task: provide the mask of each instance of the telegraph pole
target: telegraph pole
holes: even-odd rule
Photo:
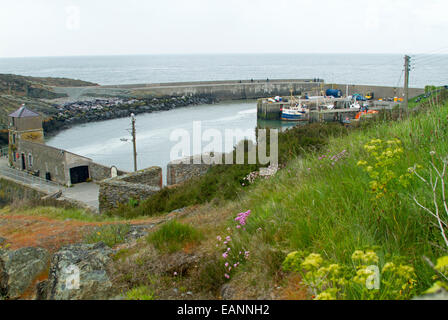
[[[410,67],[410,63],[411,57],[407,55],[405,55],[405,63],[404,68],[405,72],[404,87],[404,96],[405,94],[404,101],[404,106],[406,114],[408,114],[409,108],[408,110],[409,92],[409,79]]]
[[[136,119],[134,113],[131,114],[132,130],[133,149],[134,159],[134,171],[136,172],[138,171],[137,166],[137,158],[136,139],[136,130],[135,125]]]

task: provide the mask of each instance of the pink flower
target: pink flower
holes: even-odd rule
[[[177,276],[179,274],[176,272],[174,272],[174,276]]]
[[[217,236],[217,240],[220,241],[222,240],[221,236]]]
[[[231,241],[231,237],[229,236],[227,236],[226,239],[227,242],[230,242]]]
[[[227,248],[227,252],[228,252],[232,249],[229,248]]]
[[[231,277],[227,274],[224,275],[226,279],[229,279]]]
[[[225,267],[228,267],[229,265],[229,263],[227,261],[225,264]]]
[[[239,265],[235,263],[234,265],[234,269],[235,268]]]
[[[228,253],[226,252],[222,254],[222,255],[224,259],[228,257]]]
[[[236,228],[239,229],[242,227],[239,225],[237,225]]]

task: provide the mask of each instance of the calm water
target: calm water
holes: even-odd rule
[[[125,84],[171,82],[182,81],[259,79],[298,78],[321,78],[327,82],[357,84],[384,85],[394,86],[402,82],[403,56],[391,54],[380,55],[358,54],[262,54],[258,55],[250,54],[232,55],[158,55],[87,57],[18,58],[6,58],[0,59],[0,73],[10,73],[34,76],[46,76],[76,78],[101,84]],[[427,84],[448,84],[448,55],[438,55],[429,57],[417,57],[413,61],[413,68],[410,79],[410,85],[416,87],[423,87]]]
[[[201,121],[202,133],[209,129],[218,130],[224,137],[225,129],[233,129],[252,130],[247,139],[255,140],[254,130],[257,125],[256,112],[256,101],[241,103],[227,102],[211,105],[194,106],[167,111],[138,115],[136,123],[137,138],[138,165],[140,169],[152,166],[161,166],[166,176],[166,166],[170,159],[171,149],[178,143],[178,139],[170,141],[171,134],[176,130],[186,130],[193,138],[193,121]],[[132,143],[120,141],[130,137],[130,118],[124,118],[80,125],[61,132],[47,140],[47,144],[67,150],[90,158],[97,162],[108,165],[114,165],[121,169],[128,171],[133,171]],[[191,142],[189,151],[185,151],[187,156],[193,154],[193,142]],[[232,149],[225,146],[224,140],[222,150],[228,152]],[[203,148],[210,142],[203,141]],[[174,159],[181,158],[180,153]]]

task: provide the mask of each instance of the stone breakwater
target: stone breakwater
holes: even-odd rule
[[[188,96],[176,97],[154,98],[121,98],[99,99],[85,101],[81,101],[55,106],[58,111],[53,115],[44,121],[43,126],[46,133],[54,133],[60,130],[66,129],[78,124],[129,117],[131,113],[137,114],[157,112],[158,111],[165,111],[193,105],[210,104],[218,102],[217,99],[211,96],[204,95],[202,96]]]

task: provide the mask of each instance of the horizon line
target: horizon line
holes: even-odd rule
[[[236,52],[234,53],[141,53],[119,54],[92,54],[70,55],[48,55],[26,56],[0,56],[0,59],[4,59],[47,58],[71,58],[94,57],[108,57],[131,56],[186,56],[217,55],[229,55],[227,56],[236,55],[313,55],[317,54],[324,55],[407,55],[428,55],[428,53],[386,53],[388,52],[382,53],[354,52],[266,52],[262,53],[242,52]],[[432,55],[437,56],[448,55],[448,54],[444,53],[433,53]]]

